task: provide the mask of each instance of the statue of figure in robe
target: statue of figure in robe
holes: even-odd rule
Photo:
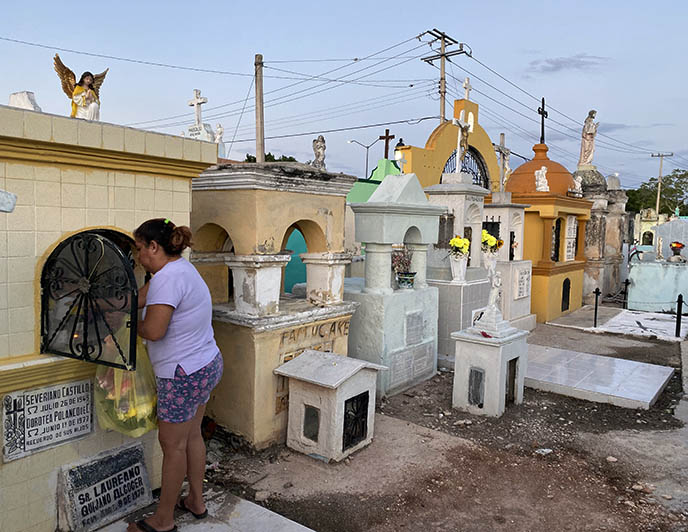
[[[71,117],[97,121],[100,119],[99,114],[100,107],[99,90],[109,69],[99,74],[95,75],[87,71],[83,73],[77,84],[74,72],[63,64],[58,53],[54,58],[54,67],[57,74],[61,81],[62,89],[71,101]]]
[[[314,159],[311,165],[317,169],[326,170],[325,161],[325,155],[326,145],[324,137],[320,134],[313,142]]]
[[[590,110],[587,117],[584,122],[582,133],[581,149],[579,162],[579,166],[592,164],[592,162],[594,151],[594,142],[599,124],[594,122],[596,115],[596,110]]]
[[[535,175],[536,191],[541,192],[549,192],[548,180],[546,176],[547,170],[547,166],[542,166],[540,170],[536,170],[534,173]]]

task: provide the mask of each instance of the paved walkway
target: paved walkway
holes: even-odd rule
[[[209,517],[198,521],[190,514],[179,514],[177,518],[177,526],[179,531],[212,532],[266,532],[270,531],[289,532],[313,532],[312,530],[292,521],[261,506],[242,499],[227,492],[217,492],[209,491],[206,495],[206,502],[209,512]],[[128,522],[140,519],[152,513],[154,506],[143,511],[111,524],[102,529],[101,532],[124,532],[128,526]]]
[[[525,385],[532,388],[601,403],[610,403],[620,407],[648,409],[654,403],[666,386],[674,372],[673,368],[611,357],[583,353],[551,347],[529,344],[528,364]]]
[[[610,307],[598,307],[598,327],[593,327],[594,321],[594,306],[586,305],[571,313],[560,317],[548,323],[556,326],[580,329],[592,332],[602,332],[640,337],[656,337],[661,340],[668,341],[680,341],[685,338],[688,331],[688,317],[683,318],[681,337],[675,337],[676,315],[629,310]]]

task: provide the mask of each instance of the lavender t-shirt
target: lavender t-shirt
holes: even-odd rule
[[[146,306],[158,304],[170,305],[174,308],[166,334],[158,341],[147,340],[149,355],[156,377],[167,378],[174,378],[177,365],[181,365],[185,373],[189,375],[204,367],[220,352],[215,341],[212,326],[212,304],[209,289],[194,266],[185,259],[181,258],[164,265],[151,279],[146,301]]]

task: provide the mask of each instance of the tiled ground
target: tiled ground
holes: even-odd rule
[[[528,368],[525,383],[528,387],[597,402],[610,403],[622,407],[647,409],[652,405],[667,384],[673,373],[673,368],[614,358],[536,345],[529,345]]]

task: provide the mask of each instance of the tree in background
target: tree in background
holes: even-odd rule
[[[660,213],[669,214],[673,214],[678,206],[680,215],[688,215],[688,171],[684,170],[674,169],[672,173],[662,177],[662,184],[660,202]],[[654,209],[656,205],[656,201],[658,184],[658,178],[653,177],[634,190],[627,190],[628,201],[626,205],[626,211],[631,212],[639,212],[644,208],[650,207]]]
[[[270,151],[265,156],[265,161],[268,162],[298,162],[294,157],[282,155],[277,159]],[[256,157],[250,154],[246,154],[246,159],[242,162],[256,162]]]

